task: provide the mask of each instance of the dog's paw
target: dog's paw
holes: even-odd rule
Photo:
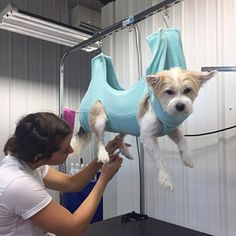
[[[189,152],[182,152],[180,153],[183,163],[187,166],[191,168],[195,167],[194,166],[194,163],[192,157],[192,153],[188,151]]]
[[[109,161],[109,157],[108,153],[105,148],[104,146],[100,146],[99,148],[98,155],[98,161],[104,163],[108,163]]]
[[[122,153],[126,158],[130,160],[134,160],[134,157],[129,153]]]
[[[121,152],[122,156],[123,155],[128,159],[133,160],[134,158],[133,157],[129,152],[127,148],[122,148],[124,147],[120,148]]]
[[[192,159],[185,159],[184,158],[183,163],[190,168],[194,168],[194,163]]]
[[[162,170],[162,168],[159,172],[158,176],[158,180],[161,185],[165,188],[170,191],[173,191],[173,185],[170,177],[166,170]]]

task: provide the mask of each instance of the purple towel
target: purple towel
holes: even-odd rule
[[[74,126],[75,116],[76,112],[73,110],[68,108],[64,108],[63,111],[63,115],[64,119],[71,128],[73,131]]]

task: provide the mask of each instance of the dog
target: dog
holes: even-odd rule
[[[136,119],[138,123],[139,134],[141,142],[155,163],[155,166],[158,172],[158,180],[160,184],[169,190],[173,191],[173,185],[169,174],[165,166],[164,159],[159,147],[157,137],[167,135],[173,142],[177,144],[183,164],[191,168],[194,166],[191,152],[183,135],[178,127],[193,111],[193,103],[198,94],[199,90],[203,85],[207,81],[215,75],[216,71],[206,72],[198,72],[185,70],[177,67],[167,70],[161,71],[154,75],[148,75],[145,79],[148,90],[137,105],[136,115]],[[91,133],[95,133],[98,147],[98,161],[105,163],[109,161],[109,157],[103,139],[104,133],[107,129],[108,118],[106,108],[100,100],[97,100],[89,110],[88,121],[91,132],[86,133],[82,127],[72,140],[72,146],[77,154],[87,145],[91,138]],[[127,147],[123,142],[120,152],[129,159],[133,159]],[[132,134],[127,127],[125,131],[121,132],[117,137],[123,141],[126,134]]]

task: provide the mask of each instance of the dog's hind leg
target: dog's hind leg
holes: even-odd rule
[[[105,111],[105,110],[101,102],[97,101],[92,107],[89,114],[89,124],[92,131],[93,132],[95,133],[97,141],[98,149],[98,161],[105,163],[109,161],[109,157],[108,153],[105,148],[104,138],[104,134],[105,126],[107,121],[107,117]]]
[[[184,164],[189,167],[192,168],[194,167],[194,164],[192,158],[192,154],[188,147],[187,143],[185,138],[181,132],[177,127],[176,129],[169,134],[168,135],[173,142],[177,144],[181,158]]]
[[[167,170],[164,163],[164,159],[158,144],[157,135],[160,124],[160,122],[152,111],[150,106],[145,108],[145,112],[140,111],[139,115],[140,133],[141,142],[143,143],[144,147],[148,152],[154,163],[154,165],[158,172],[158,180],[160,184],[169,190],[173,191],[173,187],[171,179]],[[148,106],[148,103],[145,105]]]

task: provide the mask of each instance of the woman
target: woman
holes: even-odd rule
[[[92,161],[89,165],[78,173],[72,176],[59,172],[49,167],[51,165],[61,165],[73,151],[70,145],[72,132],[68,125],[54,114],[45,112],[40,112],[25,116],[17,124],[14,135],[8,140],[4,148],[6,156],[0,164],[0,235],[42,236],[49,232],[59,235],[81,235],[84,231],[95,213],[107,184],[119,169],[122,163],[122,159],[118,156],[112,156],[113,152],[120,147],[120,141],[116,138],[109,142],[106,147],[111,157],[110,163],[104,164],[98,163],[96,159]],[[55,201],[52,198],[44,188],[65,192],[76,192],[81,190],[94,176],[101,167],[101,174],[95,186],[87,198],[73,214]]]

